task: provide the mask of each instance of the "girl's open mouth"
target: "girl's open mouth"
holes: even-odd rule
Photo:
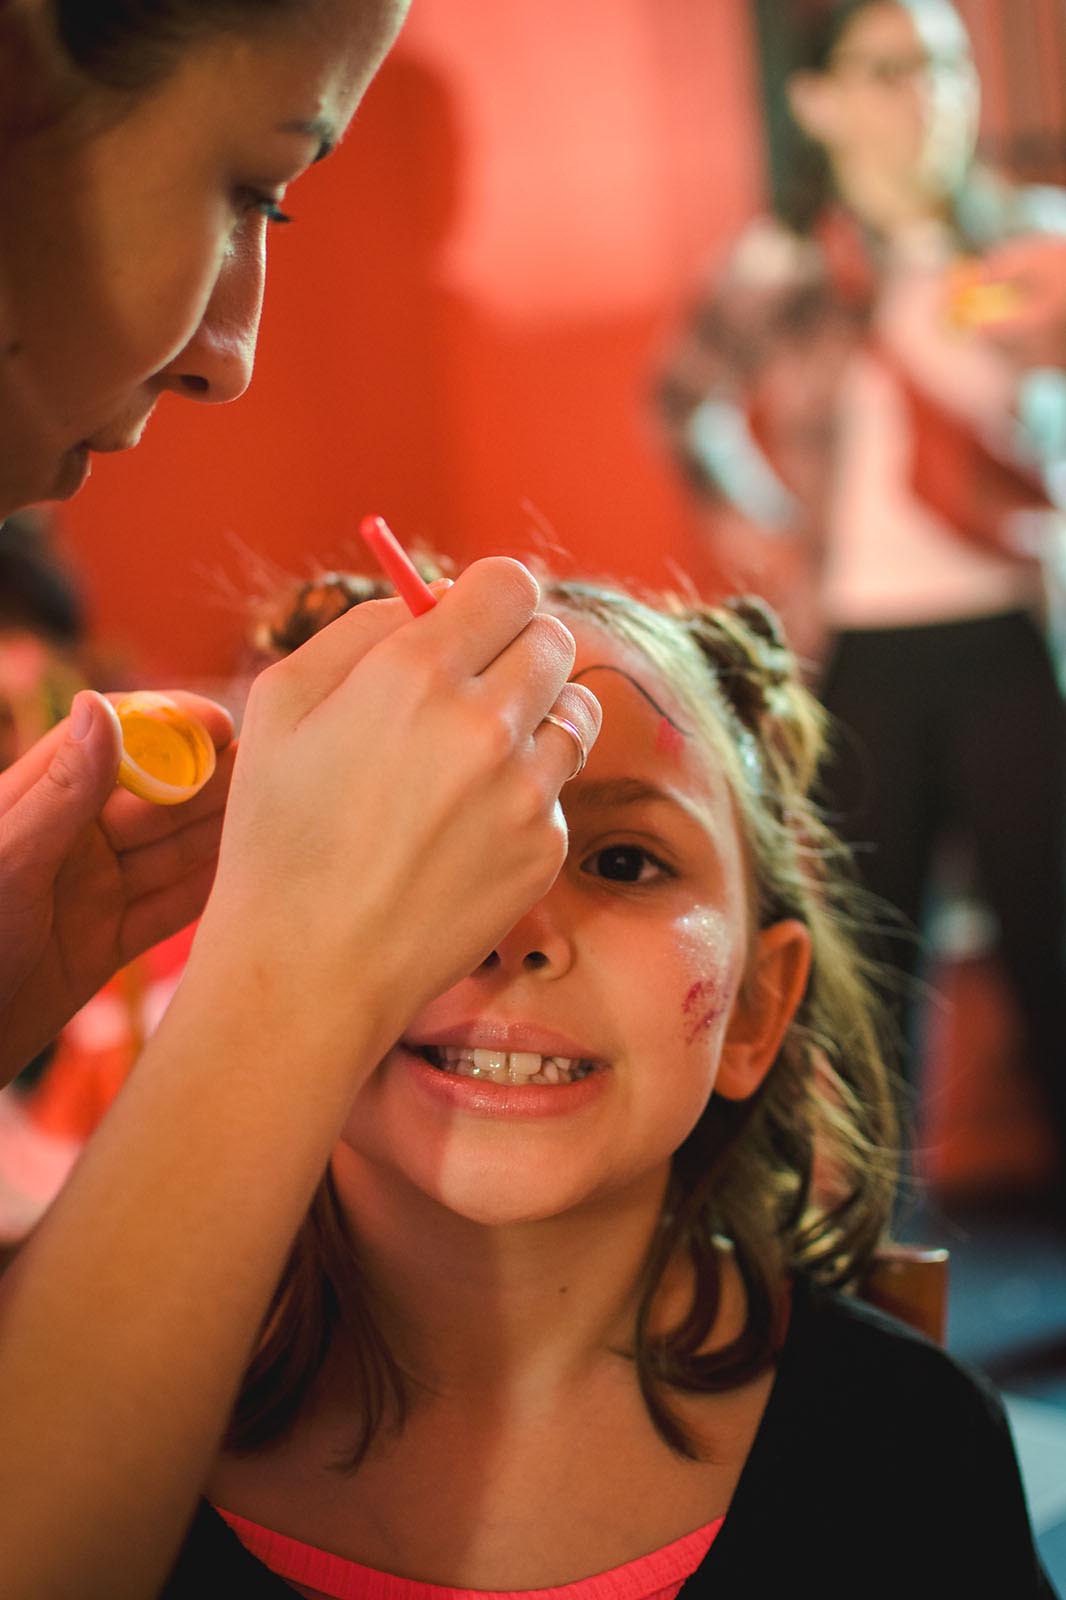
[[[603,1064],[593,1060],[576,1060],[556,1055],[546,1056],[526,1051],[508,1051],[458,1046],[409,1045],[412,1051],[440,1072],[511,1086],[536,1085],[562,1086],[574,1083],[603,1068]]]

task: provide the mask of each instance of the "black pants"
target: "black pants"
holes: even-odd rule
[[[920,927],[934,851],[947,832],[962,831],[972,842],[982,893],[1000,923],[1002,960],[1020,1008],[1026,1054],[1040,1085],[1060,1153],[1060,1171],[1066,1176],[1066,712],[1043,635],[1028,613],[1010,613],[973,620],[842,633],[835,642],[820,693],[838,724],[824,782],[824,802],[840,833],[854,846],[863,882],[875,895],[900,911],[912,928]],[[921,948],[915,933],[886,921],[871,941],[875,953],[911,978],[920,966]]]

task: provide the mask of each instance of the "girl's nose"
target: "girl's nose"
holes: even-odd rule
[[[163,387],[181,396],[206,403],[225,403],[241,396],[247,388],[252,378],[265,281],[265,255],[262,238],[244,240],[238,237],[229,248],[202,319],[189,341],[163,372]]]
[[[485,960],[479,971],[486,974],[497,971],[512,976],[524,974],[555,978],[569,970],[573,960],[572,938],[542,901],[514,925]]]

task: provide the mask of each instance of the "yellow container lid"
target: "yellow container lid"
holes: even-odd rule
[[[135,691],[114,705],[122,729],[123,752],[117,781],[129,791],[155,804],[178,804],[191,798],[208,782],[216,767],[216,750],[205,725],[180,709],[170,698],[152,691]]]

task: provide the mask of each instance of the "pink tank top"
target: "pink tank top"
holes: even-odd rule
[[[369,1568],[264,1528],[237,1515],[216,1507],[248,1551],[307,1600],[513,1600],[517,1592],[523,1600],[673,1600],[685,1581],[702,1562],[724,1521],[723,1517],[647,1555],[603,1573],[560,1586],[516,1592],[461,1589],[399,1577]]]

